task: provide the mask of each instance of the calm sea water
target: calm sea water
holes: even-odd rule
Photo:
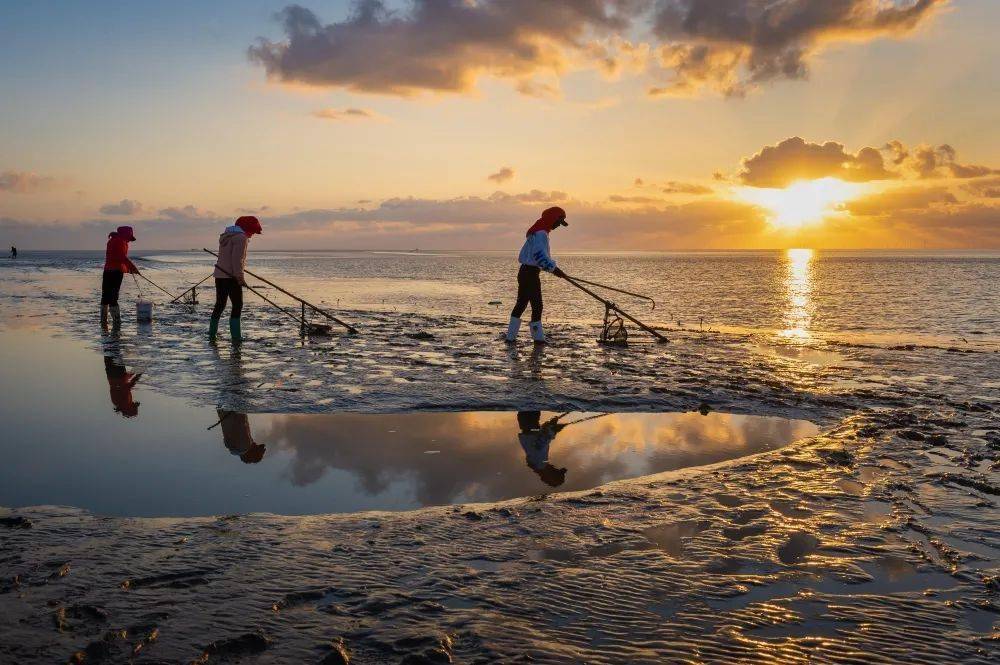
[[[622,307],[652,324],[764,330],[791,337],[823,336],[837,338],[889,337],[889,341],[925,340],[976,343],[1000,338],[1000,251],[787,251],[640,253],[555,253],[562,267],[572,275],[647,294],[656,299],[656,307],[620,294],[609,294]],[[504,320],[515,296],[516,252],[391,252],[285,251],[250,253],[248,267],[290,289],[334,307],[474,315]],[[138,247],[134,252],[154,280],[175,292],[209,274],[212,257],[202,252],[144,252]],[[0,280],[51,269],[99,273],[102,254],[95,252],[22,252],[20,259],[0,261]],[[597,320],[604,314],[602,305],[559,279],[544,277],[546,316],[552,320]],[[212,298],[206,291],[202,301]]]

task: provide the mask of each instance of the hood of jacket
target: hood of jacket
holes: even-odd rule
[[[235,225],[231,225],[225,229],[225,231],[219,237],[220,247],[224,246],[234,241],[237,236],[245,236],[243,230],[239,227]]]

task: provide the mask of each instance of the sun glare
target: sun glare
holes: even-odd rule
[[[766,208],[770,213],[770,221],[776,228],[795,229],[821,220],[826,217],[837,213],[838,206],[858,196],[866,190],[864,185],[846,182],[836,178],[828,177],[815,180],[799,180],[782,189],[749,187],[741,187],[735,190],[736,197],[741,200]]]

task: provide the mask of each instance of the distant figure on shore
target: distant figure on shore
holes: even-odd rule
[[[243,303],[242,287],[246,285],[244,274],[244,270],[249,240],[253,235],[262,233],[262,226],[255,216],[242,216],[237,219],[235,224],[226,228],[219,238],[218,258],[214,273],[216,288],[216,301],[211,316],[208,336],[211,341],[215,341],[217,335],[219,322],[228,300],[232,303],[229,322],[231,338],[234,343],[242,342],[241,325],[241,315]]]
[[[520,268],[517,279],[518,283],[517,300],[511,314],[506,338],[506,342],[515,342],[521,325],[521,316],[530,302],[531,308],[530,332],[533,340],[537,345],[546,343],[541,320],[543,307],[540,276],[540,271],[544,270],[558,277],[565,277],[564,273],[558,268],[550,253],[549,242],[549,234],[560,226],[568,226],[565,210],[558,207],[551,207],[543,212],[541,218],[530,227],[526,234],[526,239],[519,255]]]
[[[118,300],[124,273],[140,274],[139,270],[127,256],[129,243],[136,240],[132,226],[119,226],[117,230],[109,234],[106,249],[106,257],[102,279],[101,311],[100,320],[102,328],[107,328],[109,312],[112,318],[115,329],[119,328],[121,324],[121,318]]]
[[[16,246],[11,245],[11,258],[16,260],[17,256],[17,250]]]
[[[104,360],[111,401],[114,407],[114,411],[126,418],[138,417],[140,403],[133,400],[132,389],[143,374],[133,374],[128,372],[125,365],[117,363],[113,357],[105,356]]]
[[[253,439],[247,414],[217,409],[222,432],[224,444],[231,454],[238,455],[243,462],[248,464],[261,462],[266,450],[266,446],[258,443]]]
[[[567,469],[554,467],[548,460],[549,448],[555,436],[567,425],[559,424],[559,415],[543,423],[540,422],[541,411],[520,411],[517,415],[520,430],[519,441],[525,453],[526,464],[536,473],[543,482],[552,487],[558,487],[564,483]]]

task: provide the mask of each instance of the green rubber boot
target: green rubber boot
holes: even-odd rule
[[[241,330],[241,318],[229,318],[229,325],[232,341],[235,343],[239,343],[243,341]]]
[[[219,322],[219,318],[210,318],[210,323],[208,333],[208,337],[210,341],[215,341],[217,336]]]

